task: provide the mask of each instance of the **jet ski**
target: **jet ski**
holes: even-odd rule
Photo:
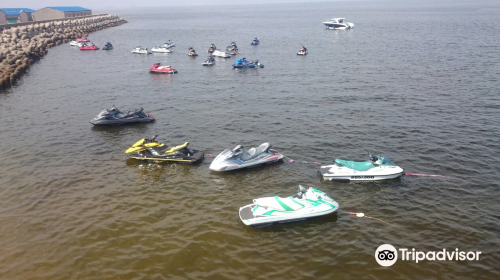
[[[404,174],[403,169],[391,162],[388,158],[381,156],[370,156],[370,160],[362,162],[349,161],[340,159],[335,159],[335,164],[331,165],[321,166],[320,171],[322,176],[325,180],[340,181],[372,181],[396,178]]]
[[[210,55],[202,64],[204,66],[211,66],[215,64],[215,60],[213,56]]]
[[[161,66],[161,64],[159,63],[155,63],[154,65],[150,67],[150,72],[153,73],[173,74],[177,73],[177,69],[172,68],[170,65],[166,66]]]
[[[306,55],[308,54],[308,50],[307,50],[306,46],[301,46],[301,48],[298,52],[297,55]]]
[[[112,125],[120,125],[136,123],[147,123],[154,122],[155,118],[151,115],[143,112],[143,108],[139,109],[135,109],[134,111],[130,111],[126,114],[122,112],[114,106],[110,109],[105,109],[98,114],[94,119],[89,122],[97,126]]]
[[[283,160],[284,155],[271,149],[270,143],[263,143],[258,147],[254,147],[245,152],[244,147],[238,144],[234,149],[226,149],[218,155],[210,165],[209,169],[213,171],[217,171],[221,172],[246,168],[255,167],[261,165],[275,163]]]
[[[195,48],[190,47],[188,50],[187,54],[190,56],[198,56],[198,55],[194,49]]]
[[[232,63],[233,68],[264,68],[264,65],[259,63],[259,60],[255,60],[251,61],[246,60],[246,58],[236,60],[234,63]]]
[[[307,189],[299,184],[299,192],[293,196],[285,197],[266,197],[254,199],[252,204],[240,207],[239,212],[239,216],[242,222],[246,225],[254,227],[264,227],[279,224],[289,223],[307,220],[315,218],[333,213],[339,209],[339,204],[322,191],[312,188]]]
[[[163,46],[156,46],[151,49],[151,52],[156,53],[171,53],[172,51],[171,49]]]
[[[231,47],[234,49],[238,49],[238,48],[235,42],[233,42],[235,41],[231,42]]]
[[[252,41],[251,45],[259,45],[260,43],[259,39],[257,38],[256,38]]]
[[[213,44],[212,43],[208,50],[208,53],[212,53],[217,49],[215,45]]]
[[[109,42],[107,42],[103,48],[102,50],[109,50],[113,49],[113,47],[111,43]]]
[[[229,49],[229,54],[233,56],[234,55],[240,54],[238,53],[238,49],[231,49],[230,51]]]
[[[76,38],[75,41],[78,42],[90,42],[90,40],[86,38]]]
[[[99,48],[92,43],[88,43],[84,45],[79,48],[81,50],[99,50]]]
[[[133,159],[151,161],[158,163],[159,162],[170,162],[193,163],[197,162],[204,158],[204,153],[205,152],[188,148],[189,142],[186,142],[181,145],[169,148],[165,146],[165,144],[155,141],[157,135],[150,138],[143,138],[137,142],[124,152],[130,154],[129,157]]]
[[[150,54],[150,53],[147,48],[144,48],[139,46],[137,47],[131,51],[132,53],[139,54]]]

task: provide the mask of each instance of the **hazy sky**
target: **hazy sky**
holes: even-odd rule
[[[148,7],[171,6],[202,5],[229,5],[248,4],[271,3],[290,3],[313,2],[333,2],[339,0],[84,0],[86,1],[78,0],[47,0],[43,1],[37,0],[1,0],[0,7],[4,8],[15,7],[15,8],[20,7],[30,8],[36,10],[44,7],[53,6],[80,6],[91,9],[113,8]]]

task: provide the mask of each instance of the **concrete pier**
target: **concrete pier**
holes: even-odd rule
[[[17,24],[5,25],[0,25],[0,91],[8,88],[15,84],[16,80],[28,69],[31,64],[40,59],[47,53],[49,48],[68,42],[81,37],[87,37],[89,33],[126,23],[126,21],[116,15],[110,15],[106,14],[70,19],[64,19],[39,22]]]

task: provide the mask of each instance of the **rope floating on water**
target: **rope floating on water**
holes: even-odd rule
[[[432,177],[440,177],[454,179],[451,177],[441,175],[425,174],[421,174],[409,173],[405,173],[405,175],[410,176],[415,176]]]
[[[366,218],[380,221],[386,223],[388,225],[393,226],[392,224],[385,221],[381,219],[376,218],[368,216],[367,216],[363,213],[347,212],[347,213],[351,215],[355,215],[357,217],[362,217]]]

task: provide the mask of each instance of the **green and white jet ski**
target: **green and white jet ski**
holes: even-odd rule
[[[274,225],[302,221],[311,219],[333,213],[339,209],[339,204],[323,192],[311,187],[308,190],[299,184],[299,192],[292,196],[283,198],[278,196],[253,199],[253,204],[240,207],[239,212],[240,218],[244,224],[254,227],[264,227]]]

